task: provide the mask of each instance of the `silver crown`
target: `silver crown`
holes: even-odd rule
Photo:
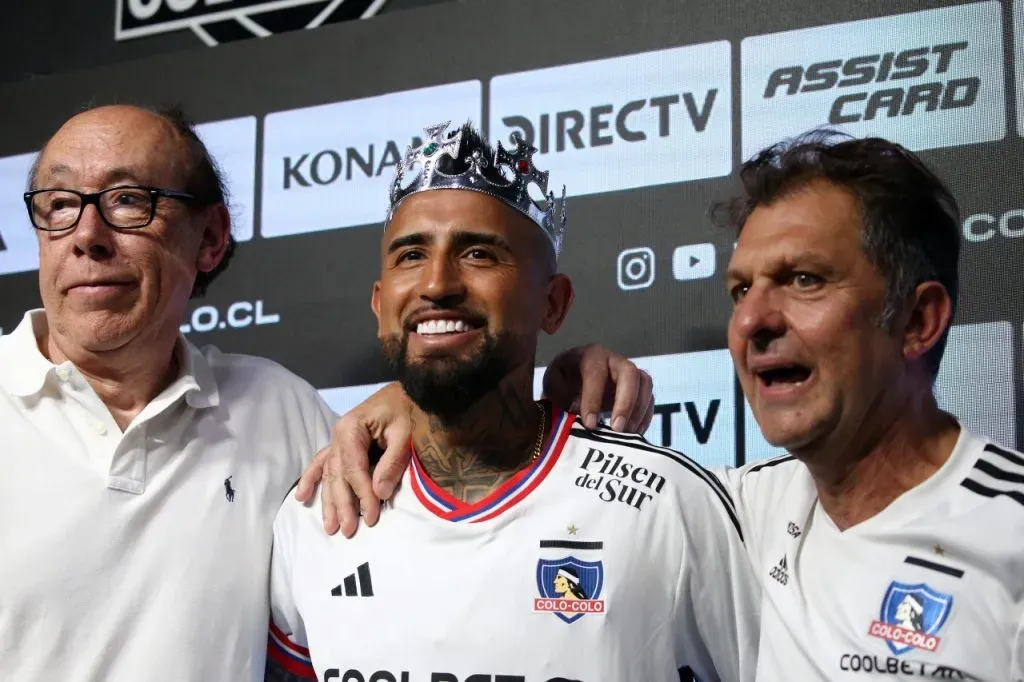
[[[564,185],[556,219],[555,194],[548,191],[548,171],[541,172],[535,166],[532,158],[537,149],[525,143],[517,132],[510,138],[516,146],[514,150],[506,150],[499,141],[493,159],[488,158],[484,148],[472,149],[464,161],[470,167],[460,174],[447,174],[437,168],[438,161],[445,155],[457,161],[462,141],[462,128],[454,133],[447,133],[450,121],[424,128],[428,138],[417,148],[409,147],[403,160],[399,163],[390,194],[390,206],[385,224],[389,223],[398,206],[406,197],[419,192],[438,189],[459,189],[481,192],[500,200],[529,218],[543,230],[553,247],[556,258],[560,253],[566,225]],[[546,198],[542,206],[529,195],[530,183],[536,184]],[[490,175],[503,178],[502,183],[485,176],[483,171],[492,164],[498,172]]]

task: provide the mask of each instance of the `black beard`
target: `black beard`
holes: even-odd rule
[[[408,360],[408,333],[390,335],[382,341],[384,355],[407,395],[424,412],[436,417],[447,426],[456,425],[469,410],[488,393],[497,388],[499,384],[515,367],[516,350],[519,345],[516,335],[506,332],[496,335],[485,332],[484,345],[470,357],[465,359],[450,357],[428,357],[412,364]]]

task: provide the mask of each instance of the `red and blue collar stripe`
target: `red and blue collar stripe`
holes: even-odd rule
[[[412,464],[410,468],[410,485],[416,496],[425,507],[439,517],[449,521],[474,523],[494,518],[521,501],[541,483],[555,465],[568,438],[574,421],[574,416],[551,406],[553,425],[540,456],[528,467],[519,472],[482,500],[471,504],[459,500],[448,493],[431,480],[420,463],[414,447],[412,454]]]

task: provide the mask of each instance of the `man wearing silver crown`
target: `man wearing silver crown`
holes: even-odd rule
[[[413,682],[603,680],[750,680],[755,668],[760,595],[746,555],[736,511],[718,481],[684,455],[602,427],[586,428],[579,416],[533,398],[534,359],[539,332],[556,332],[574,300],[571,280],[556,270],[565,227],[565,199],[556,202],[527,145],[493,151],[469,125],[451,134],[445,125],[428,128],[425,144],[408,152],[395,177],[381,248],[382,271],[371,296],[382,346],[413,406],[412,463],[378,523],[349,539],[323,534],[318,501],[307,507],[288,496],[275,521],[268,679],[372,680]],[[547,198],[541,205],[530,198],[532,184]]]

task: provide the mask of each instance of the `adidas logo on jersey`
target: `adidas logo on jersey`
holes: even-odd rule
[[[363,563],[357,569],[356,573],[351,574],[344,578],[343,583],[338,585],[331,589],[331,596],[345,596],[370,597],[374,596],[369,566],[369,563]]]
[[[777,565],[770,570],[770,577],[774,579],[784,586],[788,584],[788,568],[786,555],[784,555]]]

